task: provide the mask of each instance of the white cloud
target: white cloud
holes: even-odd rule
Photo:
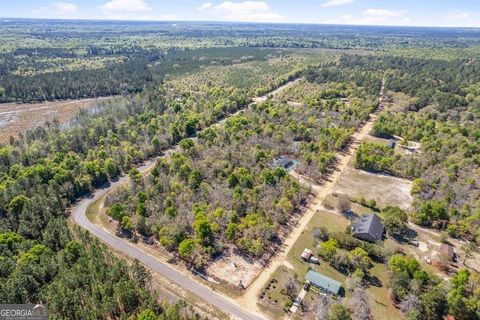
[[[100,6],[99,7],[103,16],[108,19],[119,19],[146,20],[156,18],[150,13],[154,10],[143,0],[112,0]]]
[[[375,8],[373,8],[362,11],[360,15],[345,14],[339,17],[341,19],[328,21],[328,23],[350,24],[357,25],[411,25],[411,20],[408,16],[408,11],[404,10],[391,10]]]
[[[211,2],[207,2],[203,4],[197,8],[197,9],[201,11],[206,10],[207,10],[213,7],[213,3]]]
[[[364,11],[363,10],[362,14],[364,17],[375,18],[386,19],[384,18],[400,17],[404,16],[407,12],[406,10],[397,10],[377,9],[368,9]]]
[[[100,6],[100,9],[113,12],[148,12],[152,10],[145,1],[141,0],[112,0]]]
[[[210,2],[205,3],[197,9],[204,14],[202,17],[208,19],[227,21],[252,22],[275,22],[284,21],[284,17],[281,15],[273,11],[267,3],[263,1],[253,1],[235,2],[227,1],[217,5]]]
[[[455,10],[450,16],[451,18],[460,19],[466,19],[470,18],[470,14],[466,12],[458,10]]]
[[[54,2],[33,11],[33,13],[36,17],[47,18],[59,18],[63,19],[70,18],[75,18],[78,8],[75,4],[66,2]]]
[[[60,12],[67,13],[76,13],[78,9],[78,8],[75,4],[71,3],[63,2],[55,2],[57,3],[52,3],[50,6],[54,9]]]
[[[321,5],[321,7],[329,7],[340,6],[350,4],[354,2],[354,0],[329,0]]]

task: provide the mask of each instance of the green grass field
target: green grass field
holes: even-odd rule
[[[315,249],[317,244],[314,239],[312,231],[316,228],[323,226],[332,232],[342,232],[350,224],[349,220],[340,215],[326,211],[318,211],[312,219],[288,254],[288,262],[294,267],[294,271],[282,266],[282,269],[287,270],[291,274],[297,273],[299,280],[303,280],[303,277],[310,268],[344,284],[346,276],[338,271],[321,259],[320,265],[307,264],[300,259],[301,254],[305,248]],[[370,272],[373,277],[377,277],[382,283],[381,287],[369,286],[366,291],[370,299],[370,306],[375,319],[402,319],[400,311],[393,306],[388,297],[387,282],[387,274],[386,265],[375,263]],[[313,301],[311,293],[304,298],[307,304]],[[281,271],[277,270],[273,276],[280,278]],[[347,289],[346,294],[349,299],[349,293]]]

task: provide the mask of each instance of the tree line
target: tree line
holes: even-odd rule
[[[0,243],[2,271],[0,275],[0,300],[13,303],[48,302],[54,316],[71,318],[114,318],[127,317],[148,313],[161,314],[166,319],[172,319],[196,317],[186,306],[167,306],[156,302],[151,286],[138,280],[138,276],[131,271],[132,267],[106,253],[107,249],[78,231],[73,231],[67,226],[68,206],[75,200],[123,173],[128,173],[135,164],[155,155],[160,155],[161,151],[245,106],[249,100],[245,92],[232,87],[212,86],[207,92],[191,95],[181,91],[167,93],[166,86],[146,89],[139,94],[111,99],[102,103],[95,112],[81,112],[68,128],[62,128],[54,121],[16,138],[0,148]],[[199,178],[193,174],[192,184]]]

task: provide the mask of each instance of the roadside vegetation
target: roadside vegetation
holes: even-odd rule
[[[98,259],[95,255],[106,254],[104,246],[76,231],[72,232],[66,222],[68,206],[77,199],[124,173],[136,174],[133,166],[153,156],[160,155],[161,151],[187,137],[195,135],[199,130],[246,106],[249,101],[248,90],[213,84],[199,94],[204,98],[199,100],[186,89],[169,91],[167,85],[146,89],[135,95],[104,100],[94,112],[82,111],[71,122],[69,128],[63,128],[58,120],[11,138],[8,144],[1,147],[1,210],[0,229],[2,253],[2,279],[0,287],[0,299],[11,303],[48,302],[52,313],[66,317],[91,318],[124,317],[135,316],[147,309],[168,319],[188,318],[197,316],[184,305],[168,306],[155,300],[156,294],[149,283],[139,282],[137,274],[131,273],[128,266],[113,256]],[[287,74],[276,81],[255,83],[261,91],[280,84],[292,75]],[[97,284],[105,282],[112,286],[97,294]],[[73,301],[84,301],[75,309],[71,309]],[[64,263],[64,255],[74,255],[68,263]],[[115,308],[104,301],[117,301]],[[286,70],[294,75],[298,70]],[[74,289],[83,287],[89,288],[81,291]],[[90,259],[97,262],[85,265]],[[79,249],[73,254],[69,252],[75,248]],[[107,270],[120,269],[117,273]]]
[[[468,320],[480,318],[480,276],[476,270],[463,268],[480,243],[479,171],[480,163],[480,74],[478,30],[391,29],[347,26],[242,25],[105,22],[12,20],[3,22],[0,28],[0,102],[31,102],[105,96],[115,96],[77,114],[65,124],[56,119],[6,139],[0,150],[0,301],[11,303],[47,303],[52,318],[197,319],[202,316],[184,302],[160,302],[149,272],[136,261],[127,263],[67,221],[70,204],[123,175],[130,175],[132,184],[109,195],[106,211],[118,226],[119,235],[156,241],[192,266],[203,268],[229,248],[254,261],[267,261],[276,251],[307,203],[311,190],[302,178],[321,184],[335,168],[336,154],[346,151],[352,135],[378,106],[378,93],[385,78],[386,105],[375,121],[371,133],[376,139],[362,142],[353,161],[356,168],[411,179],[413,202],[409,208],[364,198],[335,196],[336,205],[318,212],[282,265],[259,297],[261,306],[278,317],[288,312],[304,282],[303,277],[310,267],[344,283],[344,294],[334,300],[309,292],[297,316],[333,319],[370,319],[385,312],[389,317],[424,320],[452,317]],[[414,240],[411,228],[425,227],[445,243],[463,241],[463,261],[442,261],[440,270],[405,250]],[[354,214],[377,213],[384,219],[388,239],[369,244],[350,235],[351,208]],[[143,177],[135,167],[177,145],[179,150],[158,161],[152,172]],[[261,103],[251,104],[253,96],[264,94],[298,76],[304,79]],[[297,257],[308,246],[320,260],[319,266],[305,263]],[[280,155],[294,159],[294,173],[271,163]],[[403,107],[390,108],[397,94],[404,98]],[[384,139],[394,139],[396,146],[386,146]]]
[[[202,267],[229,246],[234,245],[238,251],[257,259],[274,253],[280,230],[287,229],[291,214],[297,212],[308,193],[284,168],[273,166],[274,159],[280,156],[287,156],[297,161],[297,172],[321,181],[335,161],[334,153],[343,149],[347,146],[354,127],[343,124],[332,127],[321,106],[304,107],[300,106],[292,107],[285,103],[268,101],[254,106],[241,114],[231,117],[220,128],[208,129],[198,134],[198,141],[184,140],[180,142],[181,151],[173,154],[168,158],[159,160],[151,175],[143,179],[134,179],[134,184],[110,195],[107,201],[109,215],[120,222],[121,231],[132,231],[146,237],[154,236],[166,249],[177,251],[181,257],[198,267]]]

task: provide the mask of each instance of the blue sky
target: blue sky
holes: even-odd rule
[[[361,24],[376,25],[450,26],[480,27],[480,0],[383,0],[379,1],[367,0],[253,0],[247,1],[237,0],[108,0],[0,0],[0,17],[56,18],[144,20],[182,20],[227,21],[305,23]]]

